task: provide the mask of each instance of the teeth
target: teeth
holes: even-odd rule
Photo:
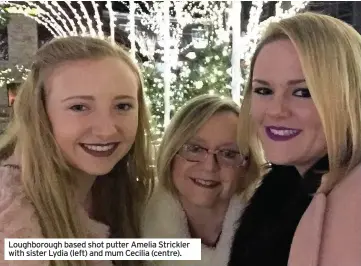
[[[110,150],[114,148],[115,144],[105,145],[107,146],[99,145],[92,145],[84,144],[85,147],[90,150],[97,151],[106,151]]]
[[[195,183],[198,183],[205,186],[213,186],[218,184],[219,182],[209,180],[195,179],[193,179],[197,182]]]
[[[270,129],[271,132],[276,135],[285,136],[290,136],[295,134],[299,131],[295,130],[282,130]]]

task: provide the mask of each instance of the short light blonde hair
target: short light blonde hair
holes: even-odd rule
[[[13,118],[8,128],[0,139],[0,159],[3,160],[13,154],[15,149],[21,153],[21,176],[27,195],[35,207],[40,223],[44,237],[49,238],[85,238],[87,234],[77,215],[73,201],[74,171],[65,160],[54,138],[49,118],[47,114],[44,81],[48,72],[63,62],[82,60],[96,60],[108,57],[118,58],[127,64],[138,79],[138,104],[139,108],[138,125],[135,142],[126,156],[105,177],[97,179],[92,189],[92,211],[95,219],[110,226],[111,237],[135,238],[140,237],[140,216],[146,199],[152,191],[154,176],[151,155],[152,150],[148,111],[143,94],[142,78],[140,72],[126,51],[119,46],[97,38],[73,36],[55,39],[41,47],[36,54],[32,64],[30,72],[15,101]],[[86,265],[86,261],[53,261],[50,265]],[[141,263],[123,261],[120,265],[138,265]]]
[[[239,114],[239,107],[233,100],[214,95],[201,95],[187,102],[175,115],[166,129],[158,151],[157,164],[157,174],[161,186],[172,193],[176,192],[172,178],[172,162],[179,149],[189,140],[196,135],[197,131],[214,115],[221,112],[231,112],[238,116]],[[242,193],[247,194],[245,190],[259,177],[259,173],[253,171],[258,171],[258,167],[254,165],[253,157],[249,157],[249,168],[250,170],[240,183],[240,187],[237,189],[237,193]]]
[[[324,177],[321,190],[327,192],[348,172],[361,162],[361,48],[361,35],[349,25],[338,19],[325,15],[307,12],[270,24],[266,30],[256,50],[251,63],[249,80],[244,96],[240,117],[241,128],[243,129],[240,133],[241,148],[246,154],[250,143],[252,150],[261,151],[261,146],[249,115],[252,89],[253,68],[257,57],[261,49],[268,43],[282,39],[289,39],[295,47],[298,53],[305,79],[320,117],[326,139],[330,167],[329,172]]]

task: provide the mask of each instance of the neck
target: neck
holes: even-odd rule
[[[76,173],[77,178],[76,187],[75,193],[76,191],[76,197],[79,203],[80,202],[83,206],[90,205],[89,201],[91,197],[91,190],[92,186],[95,182],[96,176],[81,172],[80,171]]]
[[[328,158],[326,158],[324,157],[328,154],[324,154],[323,156],[318,157],[311,161],[305,164],[303,164],[295,165],[295,167],[301,176],[304,177],[307,172],[313,167],[320,162],[320,164],[323,164],[319,167],[324,168],[321,170],[328,170]]]
[[[192,237],[197,238],[201,238],[203,244],[210,246],[214,246],[217,244],[219,237],[222,232],[222,227],[225,216],[228,209],[229,202],[223,202],[215,206],[210,208],[197,206],[184,200],[181,200],[182,205],[185,212],[188,220],[189,230]]]

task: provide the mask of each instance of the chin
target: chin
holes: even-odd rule
[[[210,207],[214,206],[214,202],[213,201],[205,200],[194,200],[190,202],[194,203],[193,204],[199,207],[206,208],[212,208]]]
[[[271,164],[280,165],[285,165],[285,166],[289,165],[293,165],[293,161],[285,159],[277,158],[271,158],[273,159],[268,159],[268,160]]]
[[[289,165],[293,163],[293,162],[289,156],[280,154],[269,154],[269,156],[266,155],[267,161],[268,161],[273,164],[280,165]]]
[[[105,175],[109,173],[110,173],[113,168],[113,167],[111,168],[93,168],[91,169],[87,168],[83,169],[83,171],[90,175],[96,176],[100,176]]]

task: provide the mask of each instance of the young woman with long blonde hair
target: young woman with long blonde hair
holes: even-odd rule
[[[240,122],[239,141],[241,150],[247,155],[251,143],[251,150],[263,150],[265,157],[271,164],[269,171],[263,178],[262,183],[251,199],[248,206],[240,217],[240,224],[235,236],[229,266],[259,266],[263,265],[292,266],[320,266],[343,265],[352,266],[361,265],[361,52],[361,36],[357,31],[343,21],[329,16],[312,13],[304,13],[270,24],[266,30],[253,56],[249,80],[245,93],[240,114]]]
[[[0,254],[4,252],[4,238],[135,238],[140,237],[140,215],[144,203],[152,189],[154,175],[152,166],[149,123],[149,118],[143,94],[142,80],[140,72],[127,53],[122,48],[107,41],[89,37],[66,37],[54,40],[40,48],[36,54],[28,76],[15,100],[14,116],[7,130],[0,138]],[[89,261],[4,261],[2,256],[0,265],[94,265]],[[125,261],[114,262],[102,261],[98,265],[139,265],[139,262]]]

